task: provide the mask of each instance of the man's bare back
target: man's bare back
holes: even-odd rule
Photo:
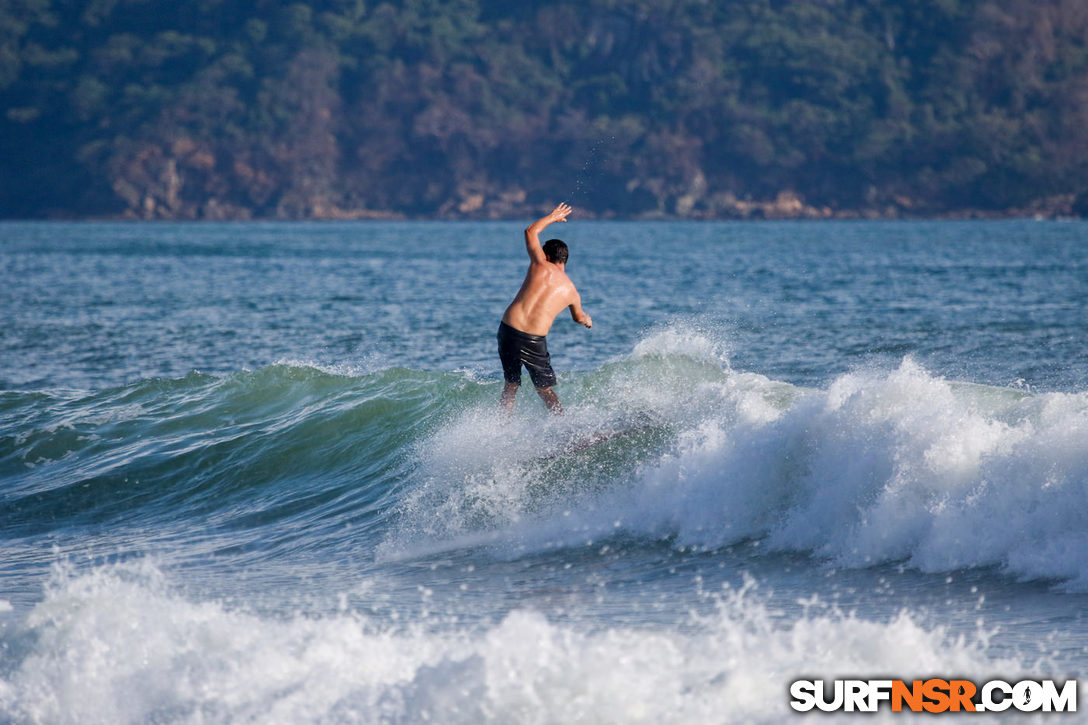
[[[521,366],[528,367],[538,393],[550,411],[561,412],[559,400],[551,388],[555,381],[545,339],[556,316],[565,308],[569,309],[574,320],[588,328],[592,327],[592,318],[582,310],[580,296],[565,271],[568,249],[560,240],[549,240],[542,248],[538,234],[553,221],[565,221],[572,208],[562,203],[548,215],[538,220],[525,230],[525,245],[530,258],[530,265],[520,289],[504,314],[498,335],[500,356],[506,382],[501,401],[504,408],[511,410],[521,378]]]
[[[504,313],[503,322],[518,330],[529,334],[541,336],[547,335],[556,316],[565,308],[569,308],[575,321],[589,328],[593,325],[590,316],[582,311],[578,292],[565,272],[565,262],[556,263],[547,260],[539,241],[539,232],[555,220],[565,222],[572,209],[567,204],[560,204],[552,213],[536,222],[525,230],[525,241],[531,262],[522,285],[514,299]]]

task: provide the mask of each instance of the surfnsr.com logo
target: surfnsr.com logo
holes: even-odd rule
[[[854,679],[838,680],[825,684],[824,680],[796,680],[790,686],[791,706],[795,711],[806,712],[816,709],[826,712],[875,712],[886,702],[893,713],[903,711],[936,713],[953,712],[1000,712],[1012,709],[1022,712],[1077,712],[1077,680],[1068,680],[1059,687],[1054,680],[1027,680],[1011,683],[1000,680],[991,680],[979,686],[968,680],[932,678],[909,681],[887,679]]]

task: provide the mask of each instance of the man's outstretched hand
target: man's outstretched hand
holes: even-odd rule
[[[545,227],[556,221],[565,222],[568,215],[572,212],[572,208],[566,203],[561,203],[550,213],[532,223],[525,231],[526,248],[531,259],[535,262],[545,262],[545,256],[540,247],[539,234]]]
[[[572,211],[572,207],[565,203],[560,203],[546,218],[549,223],[557,221],[566,222],[568,216]]]

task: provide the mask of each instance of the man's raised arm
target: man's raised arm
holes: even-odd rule
[[[537,262],[544,262],[546,259],[541,246],[539,235],[542,230],[555,221],[565,222],[567,217],[573,209],[565,203],[561,203],[548,215],[536,221],[525,230],[525,240],[527,251],[532,261]]]

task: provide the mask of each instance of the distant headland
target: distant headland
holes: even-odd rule
[[[793,0],[720,3],[697,0],[559,0],[555,2],[310,0],[290,3],[152,0],[73,3],[21,0],[0,9],[0,218],[193,219],[525,219],[568,200],[583,218],[742,219],[1088,217],[1088,14],[1079,0],[957,0],[905,3],[894,0]]]

